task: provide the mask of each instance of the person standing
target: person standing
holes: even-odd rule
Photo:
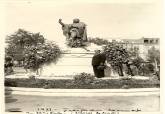
[[[6,56],[5,59],[4,70],[5,68],[5,74],[8,75],[14,72],[13,69],[14,64],[13,63],[13,58],[10,56]]]
[[[134,76],[134,75],[131,68],[131,63],[128,59],[125,63],[127,67],[128,71],[128,73],[126,74],[133,76]]]
[[[104,71],[105,67],[104,63],[105,65],[105,62],[106,58],[104,53],[100,53],[100,50],[96,50],[94,55],[92,59],[92,63],[94,74],[97,78],[101,78],[105,76]]]

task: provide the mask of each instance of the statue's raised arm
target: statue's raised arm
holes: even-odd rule
[[[65,26],[65,25],[62,21],[62,19],[59,19],[59,23],[63,26]]]
[[[70,30],[70,25],[68,24],[64,24],[62,21],[62,19],[59,19],[60,26],[61,24],[62,26],[63,34],[66,38],[66,40],[69,40],[70,34],[69,36],[70,32],[69,34]]]

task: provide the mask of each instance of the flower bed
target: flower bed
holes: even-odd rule
[[[58,79],[50,80],[42,79],[30,78],[26,79],[24,78],[20,79],[16,78],[18,79],[5,79],[5,86],[15,87],[19,87],[36,88],[43,88],[47,89],[52,88],[69,89],[119,89],[140,88],[155,88],[155,87],[159,88],[160,86],[160,84],[158,80],[152,80],[154,79],[146,80],[128,79],[109,79],[105,80],[99,79],[89,79],[88,77],[87,81],[82,81],[84,82],[77,81],[80,79]]]

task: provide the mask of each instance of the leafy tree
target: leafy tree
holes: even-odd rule
[[[148,61],[149,61],[154,64],[154,67],[152,68],[154,71],[154,72],[158,77],[159,80],[160,78],[160,51],[154,47],[153,47],[149,49],[148,52],[148,59],[147,57]],[[151,68],[150,67],[150,69],[151,69]]]
[[[17,29],[19,30],[14,33],[14,34],[7,36],[6,41],[6,42],[8,45],[6,49],[5,50],[6,54],[13,57],[14,60],[21,61],[23,60],[23,54],[22,56],[24,49],[25,51],[25,47],[32,46],[32,45],[35,46],[39,43],[43,44],[45,41],[44,37],[41,35],[39,34],[41,33],[33,33],[26,31],[22,29]]]
[[[42,43],[43,45],[44,41],[44,37],[41,35],[39,34],[41,33],[33,33],[26,31],[22,29],[18,29],[18,31],[17,31],[13,34],[9,36],[7,36],[6,42],[9,44],[18,45],[22,47],[29,45],[37,45],[37,43]]]
[[[6,41],[8,44],[7,48],[5,50],[5,54],[8,55],[12,56],[13,60],[19,61],[23,61],[24,62],[23,66],[25,67],[23,68],[29,69],[38,70],[38,68],[44,64],[45,64],[49,63],[53,61],[57,61],[60,56],[61,51],[57,45],[55,43],[46,41],[42,35],[39,34],[41,33],[31,33],[26,31],[22,29],[19,29],[18,31],[13,34],[9,36],[7,36],[7,40]]]
[[[150,48],[148,51],[148,55],[147,60],[153,63],[157,62],[157,64],[160,64],[160,51],[154,47]]]
[[[122,69],[123,71],[122,65],[126,63],[128,63],[129,59],[129,52],[125,49],[124,49],[122,45],[114,43],[107,43],[109,44],[104,47],[104,51],[106,55],[107,59],[107,62],[111,64],[112,68],[117,71],[118,71],[119,75],[122,76],[123,76],[123,72]]]

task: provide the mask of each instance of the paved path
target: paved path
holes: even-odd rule
[[[48,108],[52,108],[52,110],[56,110],[56,109],[60,110],[69,109],[85,109],[89,110],[93,109],[98,110],[106,110],[110,109],[119,110],[123,110],[127,111],[139,109],[139,110],[148,112],[149,111],[159,111],[159,95],[139,96],[109,96],[89,97],[84,97],[58,96],[47,97],[43,96],[35,96],[17,95],[13,95],[11,96],[7,96],[6,99],[6,111],[29,111],[31,112],[37,110],[37,108],[42,108],[46,107]]]
[[[35,96],[33,95],[40,96],[73,96],[77,97],[79,96],[83,97],[88,96],[88,97],[99,96],[143,96],[156,95],[160,95],[160,89],[158,88],[143,88],[125,89],[51,89],[35,88],[31,88],[13,87],[5,87],[5,94],[8,95],[14,94],[15,95],[29,95]]]
[[[153,77],[141,76],[126,76],[122,77],[116,76],[112,76],[108,77],[99,78],[102,80],[106,79],[104,80],[111,79],[115,79],[130,78],[142,80],[148,80]],[[43,76],[35,75],[36,78],[41,79],[73,79],[74,75],[67,75],[63,76],[65,75],[59,76],[52,76],[54,75],[50,76],[46,76],[42,75]],[[21,74],[17,74],[9,75],[5,76],[5,78],[11,78],[9,79],[20,78],[29,78],[30,75],[29,74],[25,74],[21,73],[23,74],[19,73]]]
[[[82,65],[81,67],[82,67],[84,68],[80,68],[76,65],[77,66],[73,66],[77,68],[80,70],[82,70],[78,72],[75,68],[72,68],[70,65],[68,70],[68,68],[66,68],[58,69],[59,68],[63,67],[61,66],[57,66],[57,65],[52,63],[53,66],[49,65],[48,64],[47,69],[49,66],[49,70],[44,68],[45,71],[50,73],[47,74],[43,73],[41,73],[43,75],[36,75],[36,72],[31,72],[27,73],[26,74],[25,69],[24,69],[20,67],[14,67],[15,74],[5,76],[5,78],[29,78],[29,76],[34,75],[36,78],[41,79],[73,79],[74,76],[83,72],[90,73],[92,75],[94,75],[93,72],[94,71],[90,69],[92,68],[90,65],[90,68],[86,68],[87,66]],[[119,77],[117,74],[114,74],[110,76],[109,73],[111,73],[107,71],[106,73],[105,71],[105,76],[104,78],[100,78],[104,80],[105,79],[112,79],[129,78],[145,80],[148,80],[153,77],[149,76],[141,76],[137,75],[132,77],[132,76]],[[84,69],[87,69],[91,71],[92,72],[86,72],[86,70]],[[67,73],[70,72],[72,72],[75,71],[78,73]],[[79,62],[76,62],[74,63],[79,64]],[[67,65],[65,65],[63,66],[68,67]],[[67,72],[66,69],[69,71]],[[89,63],[88,60],[87,63]],[[57,69],[56,68],[53,67],[57,67]],[[60,72],[58,73],[55,72]],[[84,59],[83,61],[85,61]],[[65,71],[63,70],[65,69]],[[40,72],[40,70],[38,71]]]

